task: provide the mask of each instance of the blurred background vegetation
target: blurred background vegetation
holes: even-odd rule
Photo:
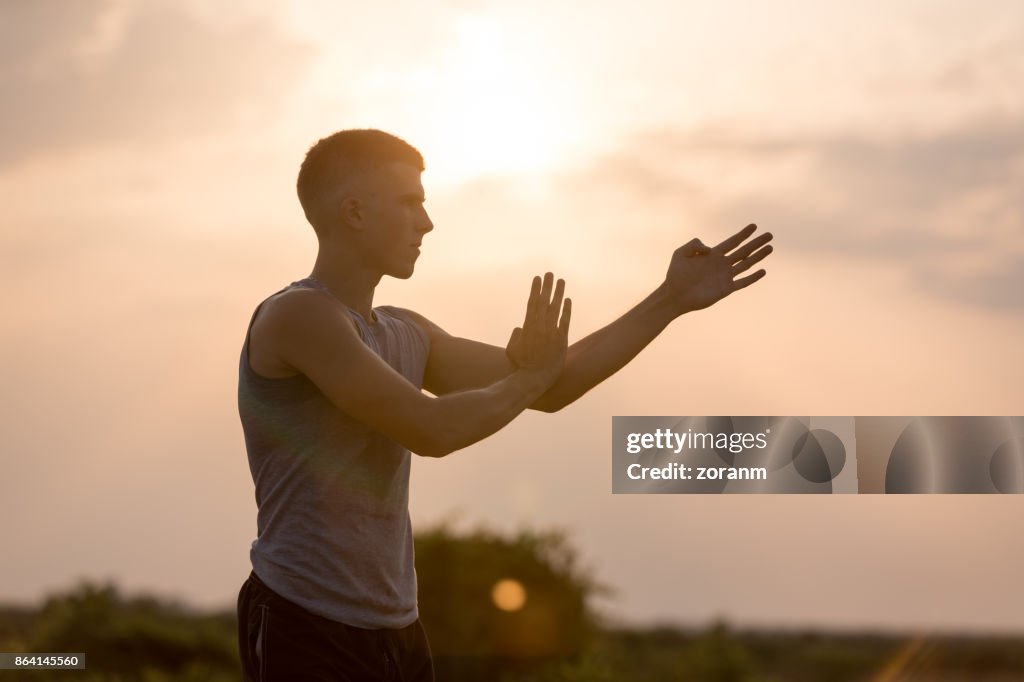
[[[1024,681],[1024,637],[885,635],[779,631],[738,631],[721,622],[699,630],[664,627],[643,629],[618,627],[603,621],[592,610],[593,597],[608,589],[598,584],[562,533],[523,531],[508,537],[485,530],[458,533],[445,524],[420,532],[416,541],[421,617],[432,643],[439,681],[553,682],[693,680],[711,682],[889,682]],[[149,596],[125,596],[112,584],[83,583],[48,598],[37,608],[0,605],[0,652],[85,652],[88,668],[84,671],[0,671],[0,680],[41,680],[232,682],[240,681],[234,612],[198,613],[178,603]]]

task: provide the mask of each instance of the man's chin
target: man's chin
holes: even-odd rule
[[[412,263],[407,266],[393,269],[392,271],[387,273],[390,276],[397,279],[409,279],[413,275],[415,266]]]

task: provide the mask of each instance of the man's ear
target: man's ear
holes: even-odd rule
[[[348,195],[343,197],[337,205],[338,217],[340,222],[347,227],[358,230],[364,229],[363,214],[363,207],[359,199],[352,195]]]

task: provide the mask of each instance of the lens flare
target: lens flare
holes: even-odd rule
[[[496,583],[492,589],[492,599],[496,607],[504,611],[513,612],[520,610],[525,603],[527,597],[526,590],[520,582],[512,579],[502,579]]]

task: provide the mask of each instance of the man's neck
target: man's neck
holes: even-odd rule
[[[367,321],[373,321],[372,311],[374,291],[382,276],[379,272],[374,272],[362,267],[348,252],[324,249],[322,245],[310,276],[328,289],[336,298],[359,314]]]

